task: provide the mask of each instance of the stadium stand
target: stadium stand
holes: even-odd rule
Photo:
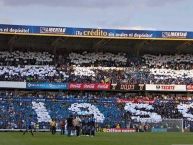
[[[193,83],[192,55],[175,55],[171,56],[167,55],[160,56],[146,54],[140,57],[128,57],[126,53],[121,54],[105,53],[89,53],[85,52],[81,54],[75,53],[70,53],[68,57],[63,57],[64,64],[59,64],[61,58],[57,59],[54,55],[47,52],[27,52],[15,51],[10,53],[1,51],[0,54],[1,63],[0,64],[0,81],[26,81],[39,82],[43,81],[52,82],[85,82],[94,83],[98,82],[113,83],[119,83],[142,84],[189,84]]]
[[[184,118],[185,121],[193,121],[192,108],[192,98],[188,97],[184,97],[180,96],[174,99],[173,97],[169,96],[157,95],[149,97],[141,96],[137,96],[133,94],[129,94],[129,98],[123,96],[128,96],[128,94],[122,93],[82,92],[50,92],[46,95],[45,92],[30,91],[1,91],[0,102],[0,129],[20,129],[25,128],[25,119],[32,115],[34,124],[38,124],[40,129],[49,129],[49,122],[51,118],[55,118],[58,122],[63,119],[68,117],[71,114],[83,115],[88,114],[93,114],[99,127],[114,128],[118,123],[122,128],[126,127],[127,123],[126,119],[131,116],[132,122],[129,127],[134,127],[134,124],[139,123],[155,123],[167,118],[168,119],[179,119]]]
[[[107,83],[115,85],[122,84],[138,85],[139,84],[168,84],[185,85],[192,84],[193,65],[192,55],[153,55],[147,54],[136,57],[131,56],[125,53],[90,53],[86,52],[80,53],[70,53],[67,55],[58,55],[47,52],[31,52],[15,51],[11,52],[5,51],[0,51],[0,81],[41,82],[85,83]],[[181,97],[177,98],[169,95],[163,97],[163,95],[151,96],[132,94],[127,95],[122,92],[109,93],[99,92],[72,92],[68,91],[64,92],[52,92],[20,91],[15,92],[10,90],[7,91],[1,90],[0,100],[0,129],[25,129],[25,119],[32,115],[34,125],[38,123],[39,129],[49,129],[49,121],[54,117],[59,123],[63,118],[67,118],[71,114],[82,115],[89,114],[93,114],[98,124],[97,127],[114,128],[118,125],[124,128],[128,125],[127,121],[130,117],[132,123],[128,127],[134,127],[138,123],[154,123],[159,122],[164,119],[183,119],[188,127],[193,120],[192,109],[192,98],[179,96]]]
[[[73,122],[69,123],[72,117],[77,117],[76,127],[80,127],[79,116],[82,121],[82,130],[87,131],[95,130],[95,121],[96,123],[96,130],[105,130],[110,132],[119,131],[124,132],[147,131],[169,131],[183,131],[183,129],[193,129],[193,94],[193,55],[191,39],[193,38],[192,32],[138,31],[107,30],[99,29],[82,29],[59,27],[31,27],[17,26],[12,27],[12,25],[2,26],[0,39],[0,131],[18,131],[33,127],[38,130],[55,132],[55,124],[57,129],[66,125],[65,119],[69,121],[67,127],[71,129]],[[17,34],[22,31],[29,29],[29,33]]]

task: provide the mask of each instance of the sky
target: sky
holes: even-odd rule
[[[10,24],[27,25],[50,26],[78,27],[83,28],[99,28],[124,29],[147,30],[158,30],[181,31],[193,31],[193,0],[0,0],[0,24]]]

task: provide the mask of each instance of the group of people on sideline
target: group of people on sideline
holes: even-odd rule
[[[74,135],[78,136],[82,135],[91,136],[95,136],[95,119],[93,114],[89,115],[87,115],[75,116],[71,115],[66,119],[61,120],[58,125],[55,119],[52,119],[50,123],[50,128],[51,132],[53,135],[56,134],[57,125],[60,129],[60,134],[63,135],[67,134],[69,136]]]

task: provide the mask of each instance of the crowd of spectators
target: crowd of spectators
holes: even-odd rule
[[[63,55],[62,54],[54,55],[48,52],[32,52],[12,51],[14,52],[0,51],[0,81],[21,81],[40,82],[44,81],[49,82],[82,82],[91,83],[117,83],[140,84],[193,84],[193,55],[189,54],[183,55],[153,55],[147,54],[140,56],[130,56],[129,54],[123,53],[113,54],[115,53],[90,53],[86,52],[80,53],[71,53]]]
[[[11,52],[5,51],[0,51],[0,81],[16,81],[39,82],[66,82],[89,83],[110,83],[114,84],[118,83],[139,84],[193,84],[193,55],[189,54],[183,55],[152,55],[148,54],[140,56],[131,56],[125,53],[120,53],[116,54],[112,53],[91,53],[87,52],[79,53],[59,54],[59,55],[46,52],[31,52],[15,51]],[[25,119],[32,115],[34,124],[38,124],[39,128],[44,129],[49,127],[49,119],[54,118],[59,122],[62,118],[67,118],[71,113],[75,113],[79,112],[81,116],[90,111],[94,114],[100,126],[105,127],[115,127],[118,123],[120,127],[125,127],[127,118],[135,119],[139,122],[146,122],[159,121],[166,118],[173,119],[179,119],[183,118],[189,121],[193,121],[193,98],[180,96],[158,94],[152,95],[137,94],[110,92],[73,92],[69,91],[63,92],[51,92],[44,91],[40,92],[32,91],[6,91],[0,90],[0,129],[25,128]],[[92,111],[96,111],[97,113],[92,112]]]
[[[63,119],[68,117],[70,114],[85,115],[90,114],[94,114],[96,121],[100,127],[107,127],[111,128],[116,126],[118,123],[122,128],[127,126],[126,122],[130,117],[133,122],[151,123],[155,123],[160,121],[163,119],[184,119],[189,121],[193,121],[192,109],[193,107],[193,97],[187,97],[167,95],[162,95],[158,94],[146,96],[140,94],[120,93],[88,92],[50,92],[44,91],[40,92],[34,91],[6,91],[0,90],[0,129],[12,129],[25,128],[25,120],[30,116],[33,118],[34,124],[38,124],[40,129],[48,129],[49,125],[49,120],[54,117],[58,122]]]

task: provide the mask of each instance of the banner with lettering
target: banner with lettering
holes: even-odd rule
[[[79,28],[65,27],[45,26],[40,26],[20,25],[12,25],[0,24],[0,33],[5,34],[19,34],[32,35],[36,34],[47,35],[68,36],[85,37],[110,38],[118,38],[137,39],[152,39],[150,38],[157,39],[193,39],[193,32],[181,31],[159,31],[139,30],[131,30],[111,29],[106,29],[86,28]]]
[[[117,103],[143,103],[148,104],[152,104],[156,101],[153,99],[151,99],[147,97],[148,98],[119,98],[117,99]]]
[[[134,84],[136,85],[131,84],[127,84],[123,83],[124,84],[111,84],[111,90],[120,91],[141,91],[145,90],[145,84]]]
[[[85,83],[70,83],[69,86],[69,90],[110,90],[110,84],[108,83],[87,83],[89,84]]]
[[[56,83],[42,82],[27,82],[26,87],[26,89],[39,89],[54,90],[67,90],[68,88],[68,84],[66,83]]]
[[[157,84],[159,85],[153,84],[146,84],[145,87],[146,89],[144,90],[151,91],[186,91],[186,85],[163,85],[165,84],[161,85]]]
[[[136,132],[136,130],[131,128],[106,128],[108,129],[104,128],[103,131],[103,132],[116,133],[132,133]]]

